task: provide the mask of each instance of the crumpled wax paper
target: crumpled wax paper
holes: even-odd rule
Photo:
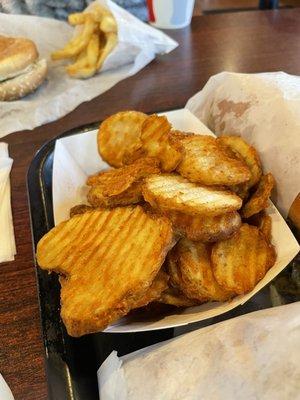
[[[26,129],[31,129],[62,117],[73,110],[80,104],[93,98],[105,92],[120,81],[135,74],[155,58],[156,54],[169,53],[179,44],[160,31],[142,22],[110,0],[98,0],[95,2],[110,8],[118,24],[118,44],[105,61],[103,66],[103,70],[93,77],[85,80],[70,78],[64,68],[65,62],[52,62],[50,56],[53,51],[63,47],[74,34],[74,29],[65,22],[36,16],[0,14],[0,35],[25,37],[34,41],[37,46],[41,58],[47,58],[49,70],[46,82],[33,93],[19,100],[10,102],[0,102],[0,117],[1,121],[0,138],[10,133]],[[92,7],[94,3],[88,6]]]
[[[236,399],[251,400],[295,400],[300,398],[300,302],[251,313],[188,333],[177,338],[151,346],[119,358],[114,350],[98,370],[99,393],[101,400],[228,400]]]
[[[272,199],[284,217],[288,215],[290,206],[300,191],[300,77],[287,74],[282,72],[251,74],[243,74],[227,72],[223,72],[210,78],[202,90],[196,94],[187,102],[186,107],[194,114],[218,136],[222,134],[239,135],[259,150],[259,154],[265,171],[271,171],[276,180],[276,188],[273,192]]]

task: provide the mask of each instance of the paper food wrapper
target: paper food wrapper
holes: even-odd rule
[[[14,397],[9,387],[1,374],[0,375],[0,399],[3,400],[14,400]]]
[[[0,143],[0,263],[14,260],[14,257],[16,253],[16,249],[14,232],[12,215],[11,202],[10,175],[10,172],[12,167],[13,161],[9,156],[8,151],[8,145],[5,143]]]
[[[300,191],[300,142],[299,138],[300,126],[300,77],[289,75],[284,72],[252,74],[241,74],[224,72],[211,77],[203,89],[189,100],[186,107],[214,132],[217,136],[222,134],[239,135],[259,150],[264,169],[272,172],[276,179],[276,186],[272,198],[284,217],[288,215],[289,208]]]
[[[65,62],[52,62],[50,56],[53,51],[63,47],[74,34],[74,29],[65,22],[41,17],[20,15],[11,15],[0,13],[0,34],[7,36],[19,36],[28,38],[34,41],[37,46],[41,58],[47,59],[49,69],[46,82],[32,94],[16,101],[10,102],[0,102],[0,116],[1,122],[0,137],[16,131],[33,128],[60,118],[75,109],[78,105],[95,97],[105,92],[120,81],[136,73],[156,57],[154,56],[159,53],[168,53],[179,44],[160,31],[142,22],[110,0],[97,0],[99,4],[109,7],[118,24],[118,44],[106,60],[103,66],[103,70],[93,77],[86,80],[82,80],[70,78],[64,68]]]
[[[236,399],[251,400],[255,399],[266,400],[284,400],[299,399],[300,387],[300,348],[299,344],[300,330],[300,302],[248,314],[200,329],[177,338],[148,347],[120,358],[113,352],[100,367],[98,374],[100,400],[172,400],[176,399],[197,400],[211,400]]]
[[[100,157],[97,150],[97,130],[56,140],[53,167],[53,203],[55,224],[69,218],[70,208],[78,204],[87,202],[86,197],[88,188],[85,184],[88,176],[109,167]],[[274,206],[271,204],[268,211],[272,219],[272,225],[273,242],[277,253],[277,260],[275,264],[251,292],[243,296],[239,296],[228,302],[223,303],[215,302],[207,303],[200,306],[177,310],[175,313],[156,320],[138,321],[131,320],[127,317],[123,318],[106,329],[106,332],[129,332],[159,329],[179,326],[213,317],[226,312],[245,302],[272,280],[294,257],[299,250],[298,244],[284,220]],[[175,129],[203,134],[213,135],[211,131],[197,118],[187,110],[183,109],[175,111],[164,113],[172,124]]]

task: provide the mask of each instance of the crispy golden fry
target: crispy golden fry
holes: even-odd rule
[[[108,9],[96,4],[90,8],[89,12],[83,13],[75,13],[69,15],[68,20],[71,25],[83,25],[77,36],[70,40],[68,44],[62,49],[52,53],[52,59],[57,60],[76,57],[76,62],[66,67],[67,72],[71,77],[84,79],[93,76],[97,71],[101,69],[104,62],[116,45],[118,40],[117,31],[117,23],[112,13]]]
[[[96,70],[96,67],[87,65],[88,66],[78,68],[73,66],[67,66],[66,69],[69,75],[73,78],[83,79],[87,79],[91,77],[95,74]]]
[[[248,189],[252,187],[257,184],[262,174],[261,163],[257,152],[254,147],[247,144],[241,137],[235,136],[222,136],[217,139],[218,143],[224,146],[228,146],[236,155],[240,155],[245,162],[249,168],[251,172],[251,177],[247,183],[248,183],[247,187]]]
[[[87,49],[84,49],[81,53],[77,55],[76,60],[73,64],[68,65],[66,68],[67,72],[71,75],[75,75],[78,69],[81,69],[88,66],[87,51]]]
[[[99,55],[100,48],[99,47],[100,42],[98,34],[93,34],[91,39],[88,45],[87,49],[87,53],[88,65],[91,66],[96,66]]]
[[[248,186],[249,186],[248,182],[246,182],[236,185],[228,186],[229,191],[230,190],[240,197],[244,201],[246,200],[249,194],[249,190]]]
[[[170,287],[172,288],[169,288],[163,292],[162,293],[160,297],[157,301],[160,303],[171,305],[178,307],[190,307],[198,305],[202,303],[196,300],[190,299],[185,296],[179,291],[177,289]]]
[[[142,190],[142,182],[135,182],[127,189],[120,193],[116,195],[104,195],[103,191],[101,186],[93,185],[87,195],[88,202],[94,207],[102,207],[106,208],[109,207],[123,206],[135,204],[139,203],[143,201]]]
[[[117,208],[111,210],[97,210],[75,216],[55,227],[40,240],[37,247],[37,260],[40,267],[50,271],[56,271],[66,276],[61,291],[61,315],[69,334],[76,337],[86,334],[102,330],[109,324],[126,314],[139,303],[141,298],[151,285],[158,273],[168,251],[173,244],[173,238],[171,224],[166,218],[151,215],[145,212],[141,206]]]
[[[103,159],[112,166],[117,167],[121,167],[123,164],[124,153],[130,151],[142,145],[140,140],[142,124],[148,117],[146,114],[135,111],[123,111],[112,115],[101,123],[98,133],[98,151]]]
[[[160,175],[154,175],[145,179],[142,192],[145,200],[150,203],[153,208],[157,208],[163,211],[177,211],[185,213],[189,215],[197,215],[214,216],[219,215],[239,209],[242,204],[242,200],[237,196],[231,192],[217,188],[197,185],[178,175],[172,174],[164,174]]]
[[[223,146],[220,146],[215,138],[207,135],[188,135],[180,140],[180,142],[183,146],[185,154],[177,169],[180,174],[191,181],[207,185],[235,185],[249,180],[251,175],[249,169],[245,163],[239,159],[231,152],[226,151]]]
[[[264,209],[268,207],[268,201],[275,183],[275,181],[271,173],[262,176],[255,192],[254,193],[243,207],[241,213],[244,218],[248,218]]]
[[[108,196],[112,195],[116,195],[121,193],[127,189],[135,182],[142,181],[146,177],[152,174],[158,174],[160,171],[158,166],[159,164],[158,160],[150,157],[146,157],[140,159],[136,161],[132,164],[128,166],[121,167],[117,169],[112,169],[101,172],[95,175],[90,176],[87,181],[87,185],[92,186],[96,185],[103,187],[103,193]]]
[[[170,251],[167,256],[166,260],[163,266],[163,267],[168,274],[169,276],[169,284],[170,288],[174,288],[179,291],[180,291],[179,287],[180,289],[182,279],[180,270],[178,266],[178,253]]]
[[[148,304],[153,301],[158,301],[160,298],[163,292],[168,289],[168,283],[169,277],[164,271],[160,270],[156,276],[154,280],[150,286],[142,295],[136,302],[133,308],[138,308],[146,306]]]
[[[142,146],[138,147],[134,152],[127,152],[125,156],[125,162],[128,164],[141,157],[147,156],[159,158],[162,171],[167,172],[174,170],[182,158],[183,156],[182,151],[182,147],[176,137],[170,135],[171,125],[165,116],[151,115],[144,122],[142,126],[141,137]]]
[[[262,220],[261,224],[259,228],[266,238],[270,243],[272,239],[272,218],[268,215],[265,214],[262,219]]]
[[[92,6],[89,7],[89,14],[90,12],[93,16],[94,20],[98,22],[99,23],[102,21],[105,16],[113,16],[109,9],[100,5],[101,4],[93,3]]]
[[[100,22],[99,28],[100,26],[100,31],[104,33],[117,33],[118,30],[117,25],[115,18],[111,14],[109,15],[107,14],[106,16],[105,14]]]
[[[76,215],[86,213],[84,212],[89,212],[94,210],[94,208],[88,205],[82,204],[80,204],[75,206],[70,209],[70,218]]]
[[[86,52],[83,52],[83,56],[78,58],[78,59],[75,63],[70,65],[66,67],[67,72],[71,77],[84,79],[92,76],[95,74],[97,61],[99,54],[99,34],[93,34],[91,39],[87,47]]]
[[[108,207],[120,205],[127,205],[137,203],[143,200],[142,191],[142,185],[144,178],[152,174],[159,173],[158,160],[149,157],[147,158],[139,159],[133,164],[123,167],[102,172],[87,179],[87,184],[92,186],[88,195],[89,202],[94,206],[99,206]]]
[[[72,58],[82,52],[87,46],[92,37],[93,34],[96,27],[96,23],[90,15],[87,15],[84,22],[82,31],[80,32],[78,36],[73,39],[61,50],[56,51],[51,54],[52,60],[59,60],[68,58]]]
[[[239,228],[241,224],[241,219],[239,213],[235,211],[224,214],[211,217],[205,216],[192,216],[179,212],[172,211],[164,213],[171,220],[175,230],[189,239],[194,241],[209,242],[214,242],[227,239],[235,233]]]
[[[118,41],[118,37],[116,33],[114,32],[109,32],[105,34],[105,44],[103,48],[101,49],[98,60],[96,65],[96,69],[99,71],[102,67],[104,62],[108,56],[116,46]]]
[[[229,239],[214,244],[212,248],[212,254],[211,258],[213,266],[213,273],[219,285],[225,290],[231,291],[237,294],[243,294],[249,292],[254,289],[255,285],[264,277],[269,268],[271,268],[275,262],[276,256],[273,246],[268,242],[258,228],[247,224],[243,224],[238,232]]]
[[[73,26],[78,25],[84,24],[87,15],[91,15],[87,13],[73,13],[69,15],[68,16],[68,23]]]
[[[232,297],[233,293],[221,288],[215,279],[212,271],[211,258],[211,245],[206,244],[199,242],[193,242],[187,239],[181,239],[171,251],[168,256],[168,261],[170,266],[169,271],[171,283],[174,280],[173,273],[177,274],[175,278],[178,284],[177,286],[182,293],[189,298],[199,300],[200,302],[211,301],[225,301]],[[178,271],[174,268],[174,264],[177,264]]]
[[[272,220],[270,216],[266,214],[267,213],[263,210],[257,214],[255,214],[246,220],[247,223],[254,226],[258,227],[265,236],[268,241],[271,242],[272,236]]]

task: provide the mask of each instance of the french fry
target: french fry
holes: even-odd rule
[[[87,66],[88,64],[87,53],[87,49],[85,49],[77,56],[76,61],[76,62],[67,66],[66,69],[69,75],[73,76],[74,75],[75,75],[78,70],[83,68]]]
[[[96,72],[96,67],[94,66],[86,66],[76,69],[75,71],[67,67],[67,71],[70,76],[74,78],[86,79],[93,76]]]
[[[97,71],[101,69],[105,60],[117,44],[117,24],[115,18],[108,8],[103,7],[99,4],[95,4],[89,8],[88,12],[74,13],[68,16],[68,23],[73,26],[81,25],[77,35],[68,42],[63,49],[53,52],[51,56],[53,60],[72,59],[76,61],[66,67],[66,71],[71,77],[84,79],[93,76]]]
[[[118,40],[118,38],[117,34],[113,32],[110,32],[106,34],[106,43],[103,49],[100,53],[100,55],[97,64],[97,70],[100,70],[102,67],[104,62],[108,55],[109,55],[116,45]]]
[[[114,32],[112,33],[117,33],[117,24],[113,16],[111,15],[105,15],[99,25],[101,31],[105,33],[109,33]]]
[[[99,35],[95,33],[92,37],[88,45],[87,50],[87,58],[89,66],[93,67],[96,66],[99,55],[99,46],[100,42]]]
[[[73,26],[78,25],[80,25],[84,23],[86,19],[86,15],[88,14],[80,13],[73,13],[68,16],[68,23]]]
[[[77,55],[85,49],[90,41],[96,27],[96,23],[90,15],[87,16],[83,25],[83,29],[82,30],[77,37],[72,40],[61,50],[53,52],[51,56],[53,60],[59,60],[73,57]]]
[[[89,10],[89,11],[93,16],[94,20],[99,23],[101,22],[104,16],[109,15],[107,16],[112,16],[111,12],[106,8],[98,4],[94,4]]]

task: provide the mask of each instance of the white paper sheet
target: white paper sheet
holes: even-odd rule
[[[33,16],[0,14],[0,34],[8,36],[22,36],[33,40],[37,45],[41,58],[47,58],[49,68],[47,80],[36,92],[17,101],[9,102],[0,102],[0,117],[1,121],[0,138],[12,132],[26,129],[30,129],[55,120],[65,115],[74,109],[80,104],[93,98],[103,93],[120,81],[136,73],[155,58],[155,54],[162,53],[167,53],[174,49],[178,44],[162,32],[146,25],[110,0],[98,0],[99,3],[108,5],[115,17],[118,25],[118,35],[119,43],[104,63],[102,72],[91,78],[86,80],[73,79],[68,76],[64,68],[64,62],[52,62],[50,58],[51,53],[66,44],[73,34],[74,29],[64,22],[46,18]]]
[[[241,135],[249,143],[259,150],[263,163],[264,169],[272,172],[276,179],[277,189],[273,191],[273,200],[284,217],[288,215],[289,208],[300,191],[300,107],[300,77],[289,75],[283,72],[252,74],[242,74],[223,72],[210,78],[204,88],[189,100],[186,107],[193,113],[217,135],[226,134]]]
[[[300,398],[300,345],[300,302],[248,314],[197,330],[172,340],[148,347],[120,358],[113,351],[98,370],[98,386],[101,400],[225,400],[241,399],[246,400],[296,400]],[[117,390],[122,393],[123,397],[114,396]]]
[[[102,161],[97,151],[97,130],[57,140],[55,148],[53,168],[53,203],[55,224],[69,218],[69,209],[77,204],[86,202],[87,188],[85,184],[88,175],[95,173],[102,169],[107,168],[107,164]],[[273,241],[277,254],[277,260],[275,264],[258,284],[253,291],[243,296],[238,296],[229,302],[221,303],[213,302],[194,307],[178,310],[173,314],[157,320],[141,321],[134,321],[126,317],[107,328],[105,332],[126,332],[152,330],[179,326],[213,317],[228,311],[245,302],[249,299],[275,277],[293,258],[299,250],[299,245],[281,216],[271,203],[268,211],[272,219],[272,226]],[[192,114],[186,109],[165,113],[175,129],[213,135],[211,131],[205,126]]]
[[[3,400],[14,400],[14,397],[9,387],[1,374],[0,375],[0,399]]]
[[[14,256],[16,252],[13,224],[11,206],[10,176],[11,167],[14,161],[9,157],[8,152],[8,145],[5,143],[0,143],[0,263],[14,260]]]

